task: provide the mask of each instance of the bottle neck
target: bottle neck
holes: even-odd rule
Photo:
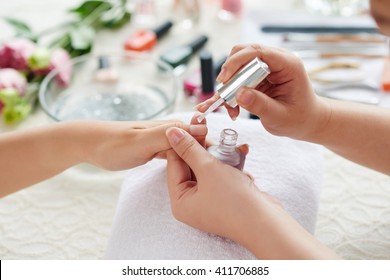
[[[235,151],[237,140],[238,135],[236,131],[232,129],[224,129],[221,133],[219,147],[218,145],[218,150],[223,153],[232,153]]]

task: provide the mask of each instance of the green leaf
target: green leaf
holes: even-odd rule
[[[92,1],[93,0],[89,1],[86,1],[76,8],[69,10],[72,12],[77,14],[82,18],[89,16],[89,14],[93,12],[98,8],[99,8],[100,13],[102,13],[112,8],[112,6],[109,2],[105,1],[96,1],[98,0]]]
[[[14,35],[31,39],[35,41],[36,39],[32,32],[31,28],[24,22],[20,20],[14,18],[8,17],[3,17],[6,22],[11,26],[12,26],[16,34]]]
[[[131,14],[127,11],[121,8],[122,9],[112,9],[104,13],[101,18],[102,25],[107,28],[111,28],[114,29],[122,27],[125,24],[129,22],[131,18]]]
[[[84,50],[91,49],[94,40],[95,34],[95,32],[93,28],[89,26],[83,24],[79,24],[72,29],[69,34],[70,36],[70,43],[73,49],[78,50]]]

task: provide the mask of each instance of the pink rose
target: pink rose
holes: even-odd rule
[[[7,49],[4,45],[0,47],[0,68],[6,68],[10,67],[10,61],[12,56],[11,51],[8,47]]]
[[[17,70],[27,70],[27,62],[29,57],[34,51],[37,45],[31,41],[27,39],[21,38],[16,38],[12,40],[4,43],[4,44],[0,50],[0,68],[13,68]]]
[[[27,82],[26,78],[24,76],[14,69],[8,68],[4,68],[6,69],[0,69],[0,89],[11,88],[17,90],[20,95],[24,95],[26,90]]]
[[[54,50],[51,56],[51,61],[50,68],[53,69],[57,69],[58,73],[55,78],[58,84],[63,87],[68,86],[71,80],[72,70],[72,65],[71,60],[69,55],[65,50],[61,49],[57,49],[55,50]]]

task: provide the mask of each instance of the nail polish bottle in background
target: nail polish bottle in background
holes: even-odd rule
[[[156,44],[159,39],[168,32],[173,25],[171,21],[167,21],[151,30],[144,29],[140,30],[133,34],[125,41],[124,48],[131,51],[147,51],[153,48]]]
[[[98,68],[95,74],[95,79],[97,82],[106,83],[113,83],[118,81],[118,75],[114,68],[111,67],[110,62],[107,56],[99,56],[98,59]]]
[[[207,150],[214,156],[223,162],[232,166],[240,170],[243,170],[245,162],[245,155],[238,149],[236,145],[238,136],[238,134],[235,130],[231,129],[223,129],[220,135],[220,140],[219,145],[210,146]]]
[[[220,9],[218,12],[218,18],[219,18],[224,21],[230,21],[234,20],[240,16],[241,15],[242,7],[242,1],[240,0],[221,0],[220,3]]]
[[[197,103],[200,103],[210,98],[214,95],[215,89],[215,77],[213,61],[211,52],[206,50],[204,50],[199,55],[200,59],[201,69],[201,87],[199,91],[198,89],[195,93],[197,99]]]
[[[165,62],[172,66],[173,68],[177,68],[179,66],[185,65],[196,52],[203,47],[208,40],[208,37],[204,35],[201,35],[191,42],[189,44],[181,46],[174,47],[166,51],[162,54],[161,53],[160,59]]]
[[[172,13],[175,18],[175,25],[183,30],[187,30],[192,28],[198,21],[200,16],[200,5],[199,0],[174,0],[173,3],[172,9]]]
[[[155,1],[153,0],[136,0],[135,2],[135,6],[132,21],[134,24],[138,26],[149,27],[155,24],[157,16],[156,17],[156,12]]]
[[[200,69],[197,69],[191,73],[184,79],[183,84],[183,88],[185,95],[185,96],[189,97],[193,96],[195,92],[201,90],[202,81]],[[218,76],[221,70],[222,65],[223,65],[227,58],[227,56],[223,56],[223,57],[219,59],[215,64],[214,62],[214,77]]]

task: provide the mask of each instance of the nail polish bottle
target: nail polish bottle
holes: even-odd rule
[[[184,31],[188,31],[190,29],[199,21],[201,10],[201,5],[200,0],[173,0],[172,11],[174,17],[176,25]]]
[[[191,42],[189,44],[172,48],[162,54],[161,53],[160,59],[175,68],[179,66],[184,65],[188,62],[194,53],[195,53],[204,46],[204,44],[208,41],[208,37],[204,35],[201,35]]]
[[[113,83],[118,81],[118,75],[114,68],[111,67],[110,62],[107,56],[99,56],[98,59],[98,68],[95,74],[95,79],[97,82],[108,83]]]
[[[220,83],[216,86],[216,90],[217,94],[220,98],[213,103],[207,110],[198,117],[199,122],[205,118],[209,113],[213,111],[224,103],[232,108],[239,106],[235,97],[238,91],[244,86],[251,88],[254,88],[258,85],[270,74],[270,70],[267,64],[262,61],[256,57],[235,74],[225,83]]]
[[[200,68],[195,70],[195,71],[191,73],[184,79],[183,84],[183,89],[186,96],[189,97],[193,96],[196,91],[201,90],[202,81]],[[214,75],[216,78],[219,74],[221,70],[222,65],[223,65],[227,58],[227,56],[223,56],[222,58],[217,61],[214,65]]]
[[[155,0],[136,0],[131,2],[135,2],[134,13],[133,11],[132,21],[135,25],[140,26],[148,27],[153,25],[156,21],[157,16],[156,9],[156,5]]]
[[[211,52],[205,50],[200,53],[199,58],[200,56],[201,72],[201,88],[195,92],[198,104],[210,98],[214,95],[215,89],[215,81],[213,63],[212,56]]]
[[[146,51],[152,49],[156,44],[159,39],[168,32],[173,25],[171,21],[167,21],[162,24],[151,30],[142,29],[133,34],[125,41],[124,48],[131,51]]]
[[[236,168],[240,170],[243,170],[245,162],[245,155],[238,149],[236,145],[238,136],[238,134],[235,130],[231,129],[223,129],[220,135],[220,140],[219,145],[210,146],[207,150],[214,156],[223,162]]]

